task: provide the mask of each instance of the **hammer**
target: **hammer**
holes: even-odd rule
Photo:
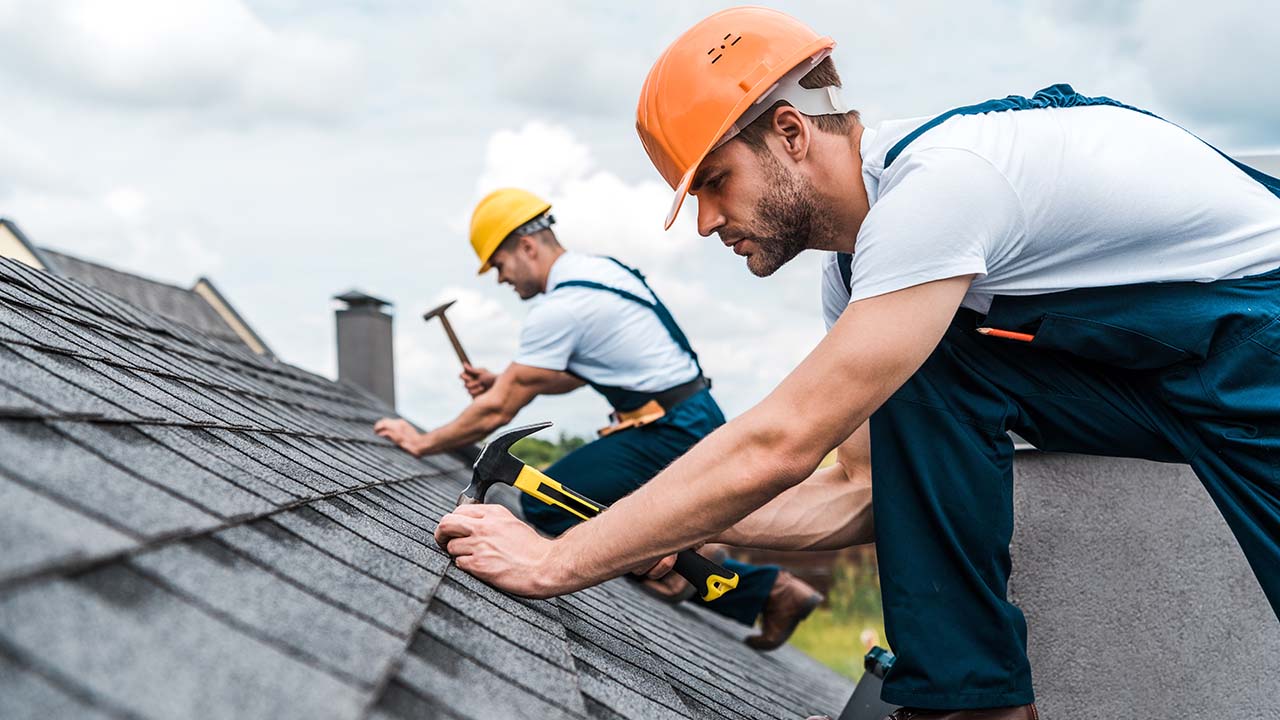
[[[445,311],[454,304],[457,300],[451,300],[425,313],[423,317],[424,321],[429,321],[434,318],[438,317],[461,363],[465,366],[470,364],[469,360],[446,315]]]
[[[588,520],[608,508],[575,492],[510,454],[509,450],[516,441],[552,425],[549,421],[507,430],[486,444],[474,463],[471,483],[459,495],[458,505],[481,503],[489,487],[496,483],[511,485],[547,504],[558,507],[583,520]],[[737,587],[739,576],[691,550],[678,553],[674,570],[692,584],[704,601],[711,601]]]

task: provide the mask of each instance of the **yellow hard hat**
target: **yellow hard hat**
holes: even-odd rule
[[[551,205],[544,200],[525,190],[514,188],[503,188],[491,192],[478,203],[472,215],[470,227],[470,241],[481,264],[479,274],[487,272],[490,268],[490,258],[506,237],[529,222],[542,216],[550,210]]]

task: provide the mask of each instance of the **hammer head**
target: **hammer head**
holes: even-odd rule
[[[512,485],[525,465],[522,461],[510,454],[510,448],[515,442],[540,430],[551,426],[552,422],[542,422],[505,431],[494,438],[482,449],[473,466],[472,480],[459,496],[458,505],[482,503],[489,487],[496,483]]]
[[[455,300],[450,300],[427,312],[423,316],[424,321],[428,321],[438,316],[440,316],[457,301]]]

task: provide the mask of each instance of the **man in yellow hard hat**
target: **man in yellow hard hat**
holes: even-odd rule
[[[882,698],[905,707],[894,718],[1011,720],[1036,718],[1023,614],[1006,598],[1013,528],[1011,431],[1046,449],[1189,463],[1222,513],[1274,608],[1280,607],[1280,180],[1238,163],[1171,123],[1111,99],[1081,95],[1065,84],[870,128],[843,105],[831,52],[835,42],[782,13],[762,8],[735,8],[711,15],[676,40],[653,66],[642,90],[636,124],[647,153],[676,194],[668,224],[688,192],[698,198],[698,230],[732,248],[756,275],[767,276],[806,248],[827,251],[822,287],[829,334],[768,398],[701,442],[644,487],[595,519],[553,540],[533,538],[500,507],[470,506],[442,519],[436,537],[468,572],[513,592],[544,597],[586,586],[712,537],[747,545],[821,549],[876,540],[887,635],[898,659],[885,677]],[[875,471],[874,528],[868,512],[867,458]],[[826,452],[840,446],[839,467],[813,472]]]
[[[550,477],[596,501],[612,504],[647,481],[725,421],[689,341],[641,273],[611,258],[597,257],[567,251],[555,236],[550,204],[523,189],[507,188],[491,192],[476,206],[471,223],[471,242],[481,263],[480,273],[496,268],[499,282],[510,285],[524,300],[544,296],[527,314],[515,359],[501,375],[468,365],[462,379],[474,400],[455,420],[422,434],[403,420],[382,419],[374,429],[418,456],[448,451],[480,440],[507,423],[537,395],[565,393],[589,384],[611,404],[613,424],[601,431],[602,437],[570,453],[546,470]],[[726,558],[725,565],[740,575],[737,589],[707,604],[709,609],[748,625],[761,621],[761,632],[746,639],[750,646],[766,651],[779,647],[822,598],[812,587],[776,566],[752,566]],[[524,517],[545,533],[560,534],[577,522],[570,514],[525,495],[519,496]],[[674,574],[665,581],[683,598],[692,595],[692,587]]]

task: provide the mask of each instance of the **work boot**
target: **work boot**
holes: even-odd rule
[[[1034,704],[1020,706],[964,710],[925,710],[909,708],[900,708],[889,716],[887,720],[1039,720],[1038,713]]]
[[[761,633],[746,638],[744,642],[754,649],[765,651],[774,650],[786,642],[800,622],[804,619],[822,602],[823,596],[812,587],[785,570],[780,570],[761,614]]]

